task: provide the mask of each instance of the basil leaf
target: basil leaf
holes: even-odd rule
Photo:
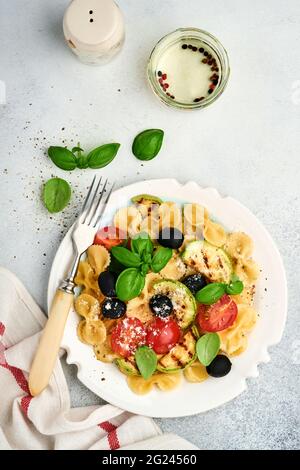
[[[132,151],[136,158],[147,161],[153,159],[159,152],[161,148],[163,140],[164,134],[163,130],[157,129],[149,129],[142,132],[135,137],[132,147]]]
[[[48,155],[54,164],[58,167],[64,170],[70,171],[74,170],[77,166],[76,158],[75,156],[71,151],[64,147],[52,146],[50,146],[48,150]]]
[[[108,269],[111,272],[115,272],[113,273],[119,274],[125,269],[127,268],[121,264],[111,253],[111,260]]]
[[[196,348],[197,356],[199,360],[204,366],[208,366],[217,355],[220,348],[220,336],[216,333],[207,333],[198,339],[196,344]]]
[[[222,296],[225,293],[226,289],[226,285],[222,283],[210,283],[202,289],[201,290],[197,292],[195,296],[197,301],[202,304],[209,305],[217,302]]]
[[[243,291],[244,287],[243,282],[239,280],[235,280],[237,281],[230,282],[230,284],[226,285],[226,293],[230,295],[237,295],[241,293]]]
[[[145,253],[145,251],[142,255],[142,259],[144,263],[150,264],[152,259],[152,257],[150,253]]]
[[[151,376],[155,371],[157,367],[157,357],[155,353],[152,349],[147,346],[141,346],[136,350],[135,355],[135,360],[138,368],[143,378],[147,380],[151,377]]]
[[[151,255],[153,251],[153,244],[148,234],[146,233],[140,233],[131,240],[131,250],[135,253],[137,253],[140,257],[144,254],[149,254],[150,256],[150,257],[149,261],[144,260],[145,262],[149,262],[151,261]]]
[[[65,180],[58,178],[52,178],[45,183],[43,190],[43,200],[45,205],[49,212],[54,213],[59,212],[65,208],[69,201],[71,196],[71,188],[69,184]]]
[[[138,254],[132,252],[126,248],[121,246],[115,246],[117,247],[112,247],[111,251],[114,257],[123,265],[127,267],[139,267],[141,264],[141,260]]]
[[[87,157],[83,155],[81,155],[77,157],[77,167],[80,169],[84,169],[88,168],[88,164]]]
[[[144,263],[143,265],[142,263],[141,270],[141,274],[144,276],[146,276],[147,272],[148,274],[149,269],[149,265],[148,263]]]
[[[77,147],[73,147],[72,150],[73,153],[79,153],[83,152],[83,149],[79,146],[75,146]]]
[[[113,143],[109,144],[106,144],[96,148],[89,153],[87,157],[88,166],[93,169],[97,169],[102,168],[108,165],[116,156],[119,149],[120,145],[119,143]]]
[[[138,296],[141,292],[145,284],[145,277],[140,273],[138,269],[134,268],[128,268],[123,271],[118,277],[116,284],[116,293],[118,298],[123,301],[128,301]]]
[[[160,247],[155,253],[152,259],[151,266],[154,273],[157,273],[163,269],[172,257],[173,252],[171,248]]]

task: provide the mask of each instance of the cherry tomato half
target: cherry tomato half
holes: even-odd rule
[[[134,354],[135,350],[146,343],[146,331],[141,321],[134,317],[126,318],[119,322],[113,330],[111,334],[111,344],[112,350],[123,357],[128,357]]]
[[[169,319],[164,320],[160,318],[156,318],[149,326],[147,332],[147,344],[158,354],[163,354],[168,353],[173,346],[180,340],[181,332],[180,328],[175,320]]]
[[[225,293],[217,302],[213,304],[208,306],[201,304],[199,305],[198,310],[197,321],[201,329],[206,332],[215,332],[224,330],[228,328],[235,322],[237,315],[238,311],[236,303]]]
[[[124,231],[113,226],[107,226],[102,228],[95,234],[94,244],[102,245],[109,250],[113,247],[121,244],[127,239],[127,235]]]

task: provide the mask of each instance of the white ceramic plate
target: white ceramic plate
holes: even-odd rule
[[[113,192],[110,206],[103,221],[103,225],[110,223],[115,210],[128,204],[132,196],[143,193],[153,194],[167,200],[174,200],[178,202],[197,202],[206,206],[211,214],[230,231],[243,230],[253,238],[255,249],[254,258],[259,264],[262,270],[257,286],[255,298],[255,307],[260,315],[258,323],[250,336],[247,350],[241,355],[232,359],[233,365],[231,372],[227,376],[218,379],[210,378],[203,383],[193,384],[183,380],[180,386],[172,391],[164,392],[155,389],[146,396],[137,396],[127,386],[125,376],[120,373],[115,365],[102,363],[96,360],[92,349],[78,340],[76,330],[79,318],[73,309],[68,318],[62,345],[68,353],[67,362],[78,366],[78,379],[100,397],[114,405],[131,412],[154,417],[176,417],[190,415],[206,411],[232,400],[246,389],[246,378],[258,376],[258,364],[269,361],[268,348],[280,341],[285,324],[287,307],[287,296],[286,279],[283,264],[279,253],[269,234],[251,212],[231,197],[222,197],[215,189],[209,188],[203,189],[193,182],[182,185],[175,180],[163,179],[136,183]],[[48,306],[50,306],[56,289],[60,282],[65,276],[73,256],[70,230],[58,249],[51,271],[48,289]]]

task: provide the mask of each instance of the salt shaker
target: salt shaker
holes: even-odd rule
[[[123,16],[117,4],[112,0],[72,0],[65,13],[63,21],[63,28],[66,41],[73,53],[84,63],[92,65],[98,65],[103,64],[111,60],[119,51],[122,47],[125,37],[125,30]]]

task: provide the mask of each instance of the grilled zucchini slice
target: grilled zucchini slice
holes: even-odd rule
[[[178,324],[181,329],[186,329],[193,321],[195,317],[196,313],[196,302],[192,294],[188,288],[183,284],[178,281],[169,280],[159,281],[153,284],[154,294],[160,294],[167,295],[172,301],[174,310],[173,311],[175,317]]]
[[[153,204],[159,204],[159,206],[162,202],[162,200],[158,197],[152,195],[146,194],[141,194],[131,198],[131,200],[133,203],[150,205]]]
[[[189,244],[185,250],[182,256],[183,261],[189,266],[205,276],[212,282],[230,283],[231,278],[233,273],[233,269],[231,261],[229,257],[223,249],[216,247],[205,241],[194,241]]]
[[[176,345],[171,349],[169,353],[160,358],[158,363],[157,370],[164,372],[175,372],[186,367],[192,363],[196,358],[196,343],[197,339],[191,329],[184,335],[182,341]]]
[[[128,376],[136,375],[140,375],[140,374],[136,365],[135,362],[134,357],[126,359],[124,358],[115,359],[114,362],[122,373]]]

